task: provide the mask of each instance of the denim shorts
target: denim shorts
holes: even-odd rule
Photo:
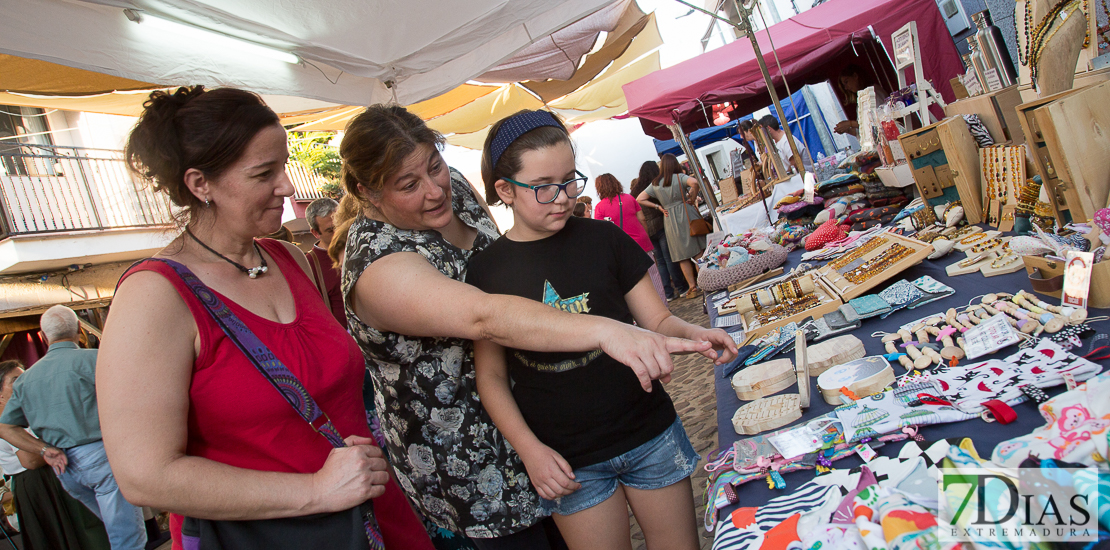
[[[660,489],[674,484],[691,475],[695,470],[700,458],[693,447],[677,414],[674,423],[658,436],[636,448],[609,460],[574,470],[575,480],[582,486],[574,492],[553,501],[539,498],[542,510],[546,514],[569,515],[598,505],[614,494],[619,484],[642,490]]]

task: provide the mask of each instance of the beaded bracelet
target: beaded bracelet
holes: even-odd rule
[[[992,238],[980,243],[975,245],[971,249],[973,253],[984,252],[990,250],[999,246],[1002,244],[1002,241],[996,238]]]
[[[970,245],[975,243],[987,237],[985,233],[976,233],[960,240],[959,243],[963,245]]]
[[[1007,254],[991,262],[990,266],[992,269],[996,269],[1004,267],[1009,265],[1020,259],[1020,256],[1012,254]]]

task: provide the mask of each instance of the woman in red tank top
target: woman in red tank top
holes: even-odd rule
[[[182,209],[186,230],[156,256],[179,262],[196,274],[291,371],[349,444],[337,450],[298,414],[221,329],[176,272],[165,263],[150,260],[132,267],[121,279],[101,346],[98,365],[98,400],[106,451],[119,486],[129,501],[207,520],[270,520],[343,512],[371,500],[386,549],[432,548],[428,535],[390,474],[382,452],[372,440],[362,401],[364,360],[357,344],[335,319],[317,291],[305,256],[292,244],[254,238],[280,228],[284,201],[294,190],[283,169],[288,158],[285,133],[276,116],[255,94],[231,89],[205,90],[198,88],[153,93],[127,145],[126,156],[131,166]],[[293,540],[267,541],[260,535],[257,547],[294,548]],[[346,547],[369,548],[366,536]],[[326,545],[333,533],[319,533],[318,543]],[[314,525],[305,520],[280,525]],[[175,548],[180,548],[179,531],[175,530]]]

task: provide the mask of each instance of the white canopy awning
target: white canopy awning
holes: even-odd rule
[[[0,53],[63,65],[156,85],[197,84],[240,87],[264,94],[290,96],[350,105],[364,105],[393,99],[408,105],[443,94],[484,73],[547,36],[610,5],[614,0],[412,0],[400,2],[349,0],[138,0],[0,0],[5,15],[0,25]],[[304,63],[294,64],[233,51],[226,46],[226,36],[297,55]],[[172,34],[146,22],[132,22],[123,10],[136,10],[140,19],[149,16],[179,23],[197,35],[196,39]],[[598,27],[612,26],[618,9],[603,13],[605,21],[574,30],[587,34]]]

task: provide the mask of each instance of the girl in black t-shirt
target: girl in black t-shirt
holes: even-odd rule
[[[661,383],[670,380],[670,371],[659,370],[639,375],[598,350],[582,353],[559,353],[506,349],[487,340],[475,342],[477,384],[483,407],[521,457],[546,512],[551,513],[571,549],[631,549],[627,509],[630,505],[650,547],[694,550],[699,546],[690,477],[699,460]],[[724,331],[691,325],[670,314],[646,274],[653,260],[629,237],[611,222],[571,217],[576,197],[584,190],[586,178],[576,170],[573,150],[566,127],[547,111],[522,111],[492,126],[483,152],[482,173],[489,203],[505,202],[514,212],[514,226],[470,262],[466,281],[488,292],[523,296],[572,313],[603,316],[667,335],[714,343],[705,355],[721,364],[736,355],[735,344]]]

